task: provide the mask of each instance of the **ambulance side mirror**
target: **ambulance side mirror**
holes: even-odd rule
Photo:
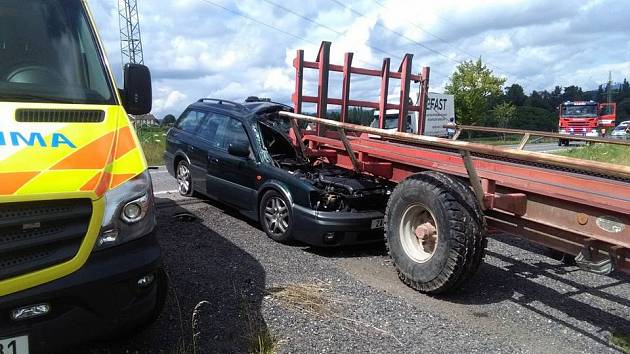
[[[127,63],[124,68],[124,78],[123,101],[124,107],[127,113],[133,115],[141,115],[149,113],[152,108],[152,96],[151,75],[149,69],[144,65]]]

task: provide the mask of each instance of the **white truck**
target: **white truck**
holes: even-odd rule
[[[441,137],[450,137],[453,132],[451,129],[444,128],[444,124],[455,123],[454,96],[452,95],[428,92],[426,112],[423,132],[420,133],[423,135]],[[391,131],[397,131],[398,123],[398,110],[392,109],[388,109],[385,116],[384,128]],[[405,127],[405,131],[413,133],[418,133],[418,112],[410,112],[407,116]],[[374,118],[370,127],[378,127],[379,112],[377,109],[374,113]],[[417,103],[418,97],[415,98]]]

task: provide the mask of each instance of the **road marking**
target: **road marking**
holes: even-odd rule
[[[162,191],[154,192],[154,195],[169,194],[175,193],[179,191],[177,190],[170,190],[166,191]]]

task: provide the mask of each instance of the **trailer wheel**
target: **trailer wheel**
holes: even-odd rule
[[[388,204],[385,219],[385,235],[387,247],[401,280],[409,286],[422,292],[435,294],[447,292],[460,286],[473,275],[483,259],[486,242],[485,237],[485,224],[482,212],[469,188],[462,182],[450,176],[434,172],[426,172],[408,178],[399,184],[393,192]]]

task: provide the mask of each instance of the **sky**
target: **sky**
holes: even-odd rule
[[[353,65],[380,69],[384,57],[391,57],[391,68],[396,71],[405,52],[413,54],[413,73],[419,73],[423,65],[431,67],[430,90],[442,93],[449,77],[460,62],[480,58],[495,74],[506,78],[506,84],[520,83],[526,92],[576,84],[586,89],[595,89],[607,80],[611,70],[614,82],[630,76],[630,0],[569,0],[559,1],[537,0],[452,0],[430,1],[406,0],[240,0],[236,1],[214,0],[138,0],[145,64],[151,69],[153,80],[153,114],[160,119],[167,114],[179,115],[187,105],[203,96],[239,101],[253,95],[289,104],[293,89],[295,72],[291,64],[297,49],[305,49],[305,60],[315,61],[321,40],[332,41],[331,63],[343,64],[344,52],[355,52]],[[121,62],[117,0],[88,0],[120,86]],[[377,100],[379,93],[379,78],[356,78],[351,81],[351,98]],[[331,74],[329,95],[339,97],[341,90],[341,74]],[[305,91],[312,94],[317,86],[315,71],[305,73]],[[390,93],[396,92],[396,82],[390,82]]]

